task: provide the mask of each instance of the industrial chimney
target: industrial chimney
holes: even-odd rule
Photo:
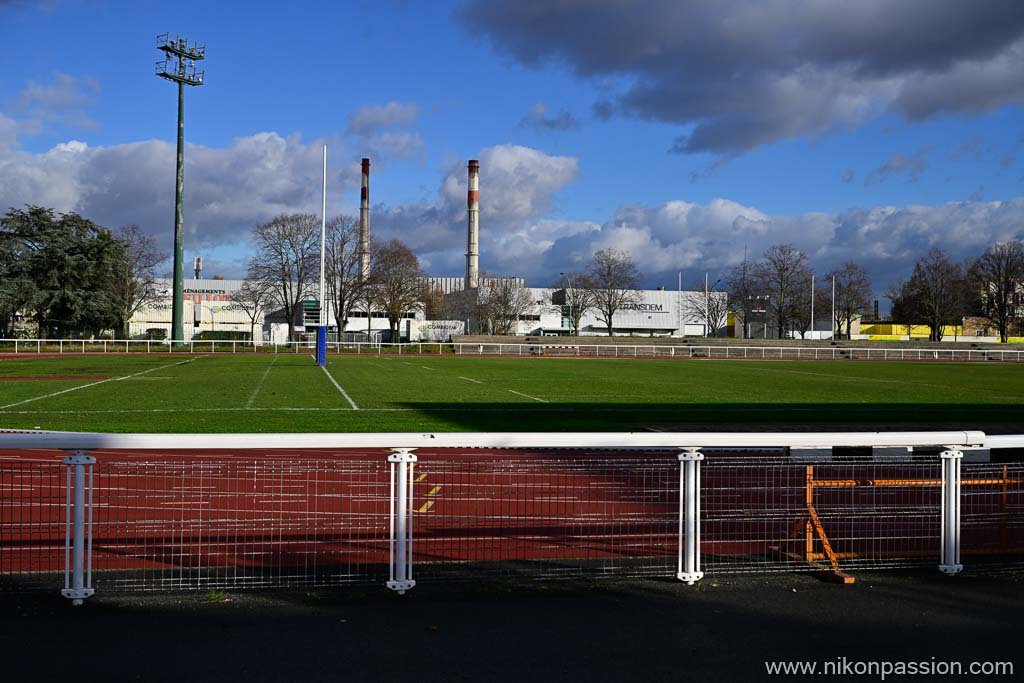
[[[467,243],[465,289],[474,289],[478,287],[479,232],[479,205],[478,190],[479,160],[468,160],[468,198],[467,221]]]
[[[370,270],[370,255],[369,244],[370,236],[369,213],[369,176],[370,162],[369,158],[362,158],[361,171],[361,190],[360,209],[358,253],[360,268],[360,280],[365,281],[369,278]]]

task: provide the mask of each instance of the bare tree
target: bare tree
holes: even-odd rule
[[[606,248],[595,253],[587,274],[592,281],[593,308],[597,311],[597,316],[606,326],[609,336],[613,336],[613,315],[626,304],[639,303],[641,295],[638,290],[640,275],[630,255],[626,252],[610,248]]]
[[[910,336],[912,327],[920,318],[919,303],[908,281],[901,278],[889,286],[884,295],[891,303],[890,317],[894,325],[902,323],[907,327],[907,336]]]
[[[420,267],[418,259],[406,245],[397,240],[391,240],[374,250],[370,281],[373,303],[384,312],[389,321],[391,341],[397,340],[399,323],[407,312],[415,310],[421,306],[422,282],[425,276]]]
[[[691,288],[695,294],[687,299],[684,306],[687,313],[701,322],[705,327],[708,336],[717,337],[720,330],[727,324],[729,309],[729,298],[727,293],[722,291],[704,291],[707,282],[703,280],[695,283]]]
[[[814,273],[808,268],[797,281],[791,299],[791,324],[794,331],[800,333],[801,339],[805,339],[808,332],[813,330],[813,319],[821,309],[817,307],[821,301],[821,294],[814,286]]]
[[[834,281],[835,293],[834,322],[836,334],[844,334],[849,338],[853,320],[862,314],[871,306],[872,288],[870,277],[866,269],[852,261],[847,261],[838,268],[825,275],[822,281],[827,288],[831,288]]]
[[[1006,344],[1012,324],[1019,323],[1024,313],[1019,298],[1021,289],[1024,285],[1024,244],[1019,241],[1011,241],[991,246],[971,264],[969,273],[972,291],[971,299],[976,302],[980,314],[997,328],[1002,343]]]
[[[726,276],[727,298],[729,310],[733,312],[742,329],[742,338],[749,338],[749,325],[758,301],[764,294],[754,273],[755,264],[745,256],[743,261],[732,268]]]
[[[491,333],[499,335],[507,335],[514,334],[519,320],[532,306],[534,302],[528,289],[522,286],[521,282],[516,278],[485,277],[481,281],[481,286],[477,294],[477,313],[482,322],[487,319]]]
[[[552,290],[556,290],[561,293],[553,298],[553,303],[567,307],[569,321],[575,336],[579,336],[581,321],[586,314],[595,307],[594,291],[596,287],[594,280],[586,273],[571,272],[563,274],[552,286]]]
[[[763,261],[757,263],[753,271],[760,287],[768,297],[766,308],[770,318],[777,327],[778,338],[783,338],[787,329],[795,322],[796,312],[800,304],[800,292],[804,289],[809,290],[809,278],[813,277],[807,262],[807,256],[790,244],[772,245],[765,253]]]
[[[157,249],[156,236],[144,234],[138,225],[133,224],[118,228],[113,235],[123,246],[123,259],[115,270],[110,286],[111,295],[116,304],[122,334],[127,338],[129,334],[129,323],[132,317],[145,306],[159,298],[155,282],[155,269],[167,259],[168,254]]]
[[[326,227],[325,286],[330,297],[334,318],[338,328],[339,338],[344,329],[345,323],[355,304],[363,298],[366,285],[361,276],[361,266],[359,248],[358,222],[350,216],[340,215],[328,220]]]
[[[944,325],[960,324],[965,307],[964,269],[958,264],[953,262],[942,249],[933,248],[916,263],[908,284],[921,322],[930,327],[930,341],[942,341]]]
[[[240,289],[232,298],[232,303],[242,309],[250,320],[250,340],[256,341],[255,332],[256,321],[265,314],[267,308],[273,299],[273,292],[266,282],[246,279]]]
[[[304,298],[312,292],[314,282],[319,276],[320,217],[310,213],[280,214],[267,223],[256,226],[252,236],[257,255],[250,261],[248,279],[264,283],[272,290],[275,302],[281,306],[287,319],[290,341],[295,339],[295,319]]]

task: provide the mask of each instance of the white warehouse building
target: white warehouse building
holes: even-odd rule
[[[636,302],[624,304],[613,316],[613,331],[615,335],[679,337],[705,335],[705,324],[697,309],[698,304],[703,304],[705,293],[701,291],[670,291],[658,289],[638,291]],[[569,335],[574,333],[567,305],[561,304],[565,299],[565,289],[526,288],[533,303],[519,319],[515,335]],[[580,336],[607,336],[608,330],[598,311],[590,309],[580,318]],[[477,294],[477,290],[465,290],[446,295],[446,307],[465,310],[472,310],[472,300]],[[469,313],[466,317],[467,333],[483,333],[479,319]],[[725,335],[725,319],[720,324],[719,334]],[[724,297],[724,292],[712,292],[709,296]]]

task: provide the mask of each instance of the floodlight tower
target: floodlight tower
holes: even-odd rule
[[[203,84],[205,72],[196,69],[195,62],[204,59],[206,47],[195,42],[190,43],[187,38],[173,34],[166,33],[157,36],[157,49],[164,52],[165,60],[156,62],[156,75],[178,83],[178,103],[174,249],[174,264],[171,341],[183,342],[183,207],[184,171],[184,89],[186,85],[198,86]]]

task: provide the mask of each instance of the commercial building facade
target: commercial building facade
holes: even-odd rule
[[[611,318],[613,335],[659,337],[705,336],[706,327],[698,311],[706,293],[694,291],[672,291],[660,290],[638,290],[634,301],[622,305]],[[570,306],[566,304],[566,289],[525,288],[532,303],[520,318],[513,333],[519,335],[573,335]],[[473,302],[480,294],[479,290],[462,290],[445,296],[447,310],[462,311],[468,333],[486,333],[481,321],[473,312]],[[608,328],[597,309],[588,308],[580,320],[579,335],[584,336],[608,336]],[[724,319],[718,334],[725,335]],[[725,293],[713,292],[710,296],[724,297]],[[450,317],[459,317],[456,312]]]

